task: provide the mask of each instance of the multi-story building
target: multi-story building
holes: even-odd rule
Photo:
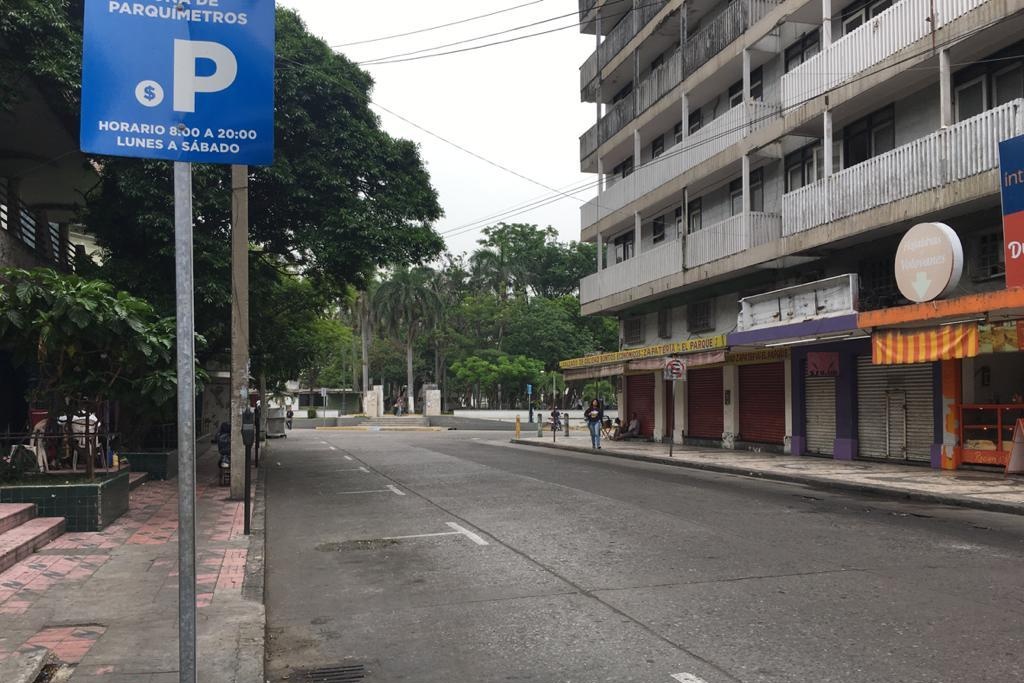
[[[581,168],[596,176],[597,195],[581,208],[581,238],[599,245],[595,273],[580,281],[583,313],[617,315],[621,322],[621,352],[565,362],[570,378],[621,377],[621,411],[638,413],[647,436],[849,458],[888,458],[955,467],[962,462],[999,463],[1024,389],[1024,357],[986,347],[995,329],[1017,330],[1002,323],[1024,313],[1024,290],[1006,290],[997,143],[1024,133],[1024,1],[1011,0],[580,0],[581,31],[595,36],[595,51],[580,69],[582,100],[595,104],[596,123],[580,137]],[[964,252],[963,276],[952,300],[914,307],[900,294],[894,271],[895,248],[909,228],[921,222],[942,222],[955,229]],[[685,382],[663,379],[668,359],[683,361]],[[896,357],[877,352],[886,339],[916,350]],[[953,333],[969,339],[960,351],[949,351]]]

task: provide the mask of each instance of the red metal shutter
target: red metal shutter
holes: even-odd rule
[[[687,437],[721,440],[724,429],[723,394],[723,369],[719,368],[688,369],[687,373]]]
[[[739,366],[739,437],[740,441],[783,445],[785,437],[785,363],[779,363]]]
[[[630,375],[626,377],[627,389],[626,396],[627,412],[622,418],[622,423],[624,427],[628,426],[632,413],[637,412],[640,423],[640,434],[653,438],[655,417],[655,376],[653,372],[639,375]]]

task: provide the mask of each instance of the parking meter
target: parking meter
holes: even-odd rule
[[[241,432],[243,443],[246,447],[251,447],[255,441],[255,427],[254,414],[251,409],[247,408],[242,412],[242,421]]]

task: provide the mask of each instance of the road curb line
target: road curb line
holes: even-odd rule
[[[665,465],[790,483],[805,484],[821,488],[858,493],[865,493],[893,498],[1024,516],[1024,505],[973,499],[950,495],[913,491],[876,485],[839,481],[818,477],[777,472],[756,471],[741,467],[672,459],[636,454],[594,449],[584,447],[520,439],[510,439],[512,444],[545,448],[622,459],[661,464]]]

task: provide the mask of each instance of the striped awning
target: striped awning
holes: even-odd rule
[[[979,331],[977,323],[963,323],[918,330],[887,330],[875,332],[872,336],[872,362],[877,365],[908,364],[975,357],[979,352]]]

